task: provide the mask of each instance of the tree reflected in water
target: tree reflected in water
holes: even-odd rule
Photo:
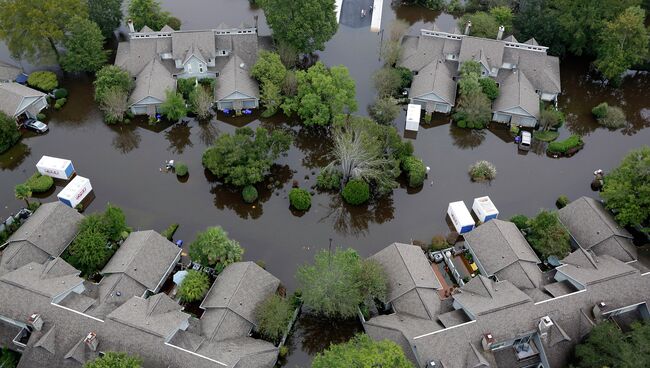
[[[165,132],[165,138],[170,142],[169,150],[176,154],[182,154],[187,146],[191,147],[194,145],[191,141],[191,129],[188,125],[180,124],[176,124]]]
[[[0,170],[14,170],[20,166],[31,153],[31,150],[29,146],[21,142],[19,142],[2,154],[0,156]]]
[[[302,346],[302,350],[311,355],[321,352],[332,344],[342,343],[347,341],[356,334],[362,332],[362,327],[360,323],[357,319],[340,320],[327,318],[306,313],[303,313],[297,322],[294,334],[295,341],[300,340]]]
[[[450,134],[453,140],[453,144],[457,147],[463,149],[474,149],[482,144],[486,137],[486,133],[485,129],[469,129],[459,128],[452,124],[450,126]]]
[[[198,126],[200,130],[199,133],[199,138],[203,144],[207,146],[211,146],[214,142],[219,134],[219,130],[216,125],[209,122],[204,123],[199,123]]]
[[[135,125],[119,125],[121,126],[110,127],[117,135],[113,138],[112,145],[116,149],[123,154],[127,154],[133,150],[138,148],[141,141],[141,137],[138,131],[138,127]]]
[[[351,206],[344,202],[341,195],[337,194],[332,197],[331,202],[326,210],[327,214],[318,221],[330,220],[335,231],[340,234],[348,236],[352,235],[356,236],[366,234],[368,230],[370,223],[382,224],[391,221],[394,217],[394,211],[393,200],[391,196],[385,196],[369,204],[360,206]]]

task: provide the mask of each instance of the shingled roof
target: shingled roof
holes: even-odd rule
[[[479,275],[471,280],[461,289],[461,293],[454,294],[453,297],[455,302],[461,305],[464,310],[470,315],[476,317],[494,312],[502,309],[506,309],[517,305],[527,303],[532,301],[528,296],[507,280],[496,282],[486,277]]]
[[[433,93],[451,105],[455,105],[456,89],[456,83],[453,79],[454,74],[453,67],[443,60],[436,60],[423,67],[418,74],[414,76],[409,93],[409,98],[415,98],[423,96],[429,93]]]
[[[14,82],[8,83],[0,83],[0,111],[11,117],[15,116],[21,112],[20,109],[25,99],[32,98],[42,98],[46,96],[45,94],[41,92]]]
[[[166,90],[175,91],[176,87],[176,81],[170,72],[162,63],[158,58],[154,57],[142,70],[137,76],[135,83],[135,87],[129,99],[129,104],[136,104],[144,99],[148,97],[152,97],[162,102],[166,100]]]
[[[244,62],[243,59],[236,54],[233,54],[229,59],[220,72],[219,79],[215,94],[215,101],[220,101],[236,93],[242,94],[252,98],[257,98],[259,95],[259,88],[257,83],[250,75],[249,70],[252,66]]]
[[[530,115],[539,120],[540,114],[540,110],[539,95],[536,93],[535,89],[524,73],[516,69],[511,71],[500,71],[498,79],[500,83],[499,94],[497,98],[494,102],[493,111],[508,111],[512,109],[520,108]]]
[[[148,332],[166,339],[172,336],[175,332],[188,324],[189,315],[183,312],[181,306],[164,293],[160,293],[151,296],[145,299],[135,296],[130,299],[108,315],[109,318],[119,322]]]
[[[617,224],[612,216],[606,209],[603,204],[592,198],[586,197],[581,197],[558,211],[558,216],[560,220],[580,247],[593,250],[596,254],[601,255],[606,254],[625,262],[631,261],[637,259],[637,251],[631,240],[633,236],[626,230]]]
[[[59,257],[42,264],[34,262],[30,263],[12,272],[7,273],[0,277],[0,281],[22,288],[47,297],[53,298],[82,284],[84,280],[78,276],[81,273]]]
[[[2,61],[0,61],[0,82],[11,82],[15,80],[18,75],[22,72],[22,69],[18,67]]]

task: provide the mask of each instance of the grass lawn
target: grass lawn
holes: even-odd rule
[[[550,142],[555,140],[558,138],[559,134],[558,132],[552,131],[537,131],[533,133],[533,137],[538,140],[546,142]]]

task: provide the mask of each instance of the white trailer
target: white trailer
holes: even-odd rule
[[[60,201],[65,204],[74,209],[78,204],[82,202],[87,195],[92,191],[92,187],[89,179],[80,176],[76,176],[57,196]]]
[[[469,211],[463,201],[457,201],[449,204],[447,213],[451,220],[456,230],[459,234],[464,234],[474,229],[475,223]]]
[[[473,204],[472,209],[475,214],[480,221],[484,223],[490,220],[498,217],[499,213],[497,209],[489,197],[488,195],[483,197],[475,198]]]
[[[75,172],[72,162],[70,160],[47,156],[43,156],[36,165],[38,172],[44,175],[59,179],[68,180]]]
[[[405,129],[411,131],[418,131],[419,127],[420,120],[421,114],[421,106],[416,104],[409,104],[407,108],[406,125]]]

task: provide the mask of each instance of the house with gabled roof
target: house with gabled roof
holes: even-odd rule
[[[7,83],[0,83],[0,111],[11,117],[18,119],[23,117],[30,118],[35,118],[40,112],[48,107],[46,94],[26,86],[13,82]]]
[[[16,66],[0,60],[0,82],[14,82],[18,76],[22,73],[22,69]]]

